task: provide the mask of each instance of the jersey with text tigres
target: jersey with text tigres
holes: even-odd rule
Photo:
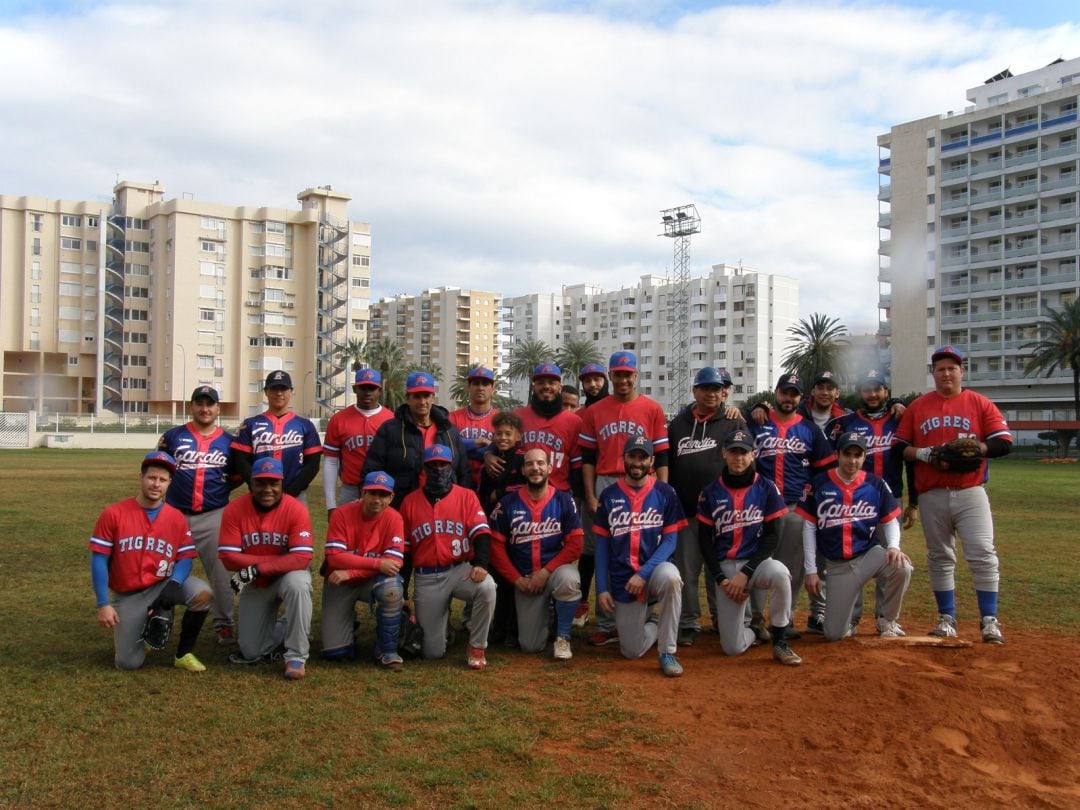
[[[749,559],[755,554],[765,524],[779,518],[787,513],[787,509],[775,485],[760,474],[755,474],[754,480],[748,487],[738,488],[727,487],[720,478],[705,486],[700,495],[697,508],[697,521],[713,528],[717,559]]]
[[[918,397],[906,410],[896,431],[895,438],[897,442],[916,447],[931,447],[946,443],[957,438],[973,438],[984,443],[989,439],[998,438],[1013,442],[1007,422],[998,409],[990,400],[974,391],[965,389],[954,397],[946,398],[933,391]],[[919,493],[941,487],[957,489],[979,486],[986,481],[987,465],[985,459],[980,469],[965,473],[952,473],[940,471],[928,464],[920,463],[915,464],[915,486]]]
[[[561,565],[571,563],[580,557],[583,540],[583,533],[579,517],[572,498],[569,494],[549,486],[546,496],[538,500],[531,499],[525,489],[518,490],[503,497],[492,516],[492,560],[500,574],[512,583],[521,575],[528,576],[543,567],[552,572]]]
[[[900,420],[887,412],[880,418],[872,418],[859,409],[834,419],[827,424],[825,432],[833,443],[841,434],[855,432],[863,436],[867,442],[866,457],[862,468],[885,480],[894,496],[898,499],[903,495],[903,470],[902,447],[894,445],[894,436]]]
[[[627,402],[621,402],[613,396],[605,397],[589,406],[581,420],[581,447],[596,450],[596,475],[623,475],[623,449],[631,436],[644,436],[652,442],[654,454],[668,450],[667,420],[659,403],[642,394]]]
[[[330,518],[325,547],[325,557],[328,571],[339,570],[349,570],[351,580],[369,579],[379,573],[381,559],[390,559],[403,563],[405,550],[403,519],[399,512],[391,507],[386,507],[373,518],[365,517],[363,501],[354,501],[334,509]]]
[[[414,568],[427,568],[442,567],[473,559],[473,540],[480,534],[490,534],[486,516],[475,493],[471,490],[455,484],[447,495],[432,505],[421,488],[404,497],[400,509],[406,533],[405,552],[409,554]]]
[[[361,473],[368,448],[371,444],[379,426],[394,417],[391,410],[381,406],[368,416],[354,404],[334,414],[328,422],[323,445],[323,450],[326,456],[340,458],[339,479],[343,484],[359,486],[362,477]]]
[[[285,489],[296,478],[303,466],[304,456],[322,452],[318,431],[310,420],[290,411],[278,417],[267,412],[245,419],[231,448],[252,454],[252,462],[267,455],[277,459],[283,464]]]
[[[449,420],[457,428],[467,452],[469,453],[470,467],[474,490],[479,487],[480,473],[484,466],[482,457],[472,452],[476,445],[476,440],[484,440],[487,444],[491,441],[493,434],[491,422],[497,412],[496,408],[491,408],[484,414],[476,414],[467,406],[449,413]]]
[[[608,571],[603,572],[597,567],[597,591],[601,590],[600,582],[610,579],[610,594],[616,601],[631,602],[636,599],[624,589],[630,577],[646,566],[650,571],[656,564],[669,560],[653,559],[665,535],[676,533],[687,524],[678,496],[667,483],[649,475],[641,488],[630,487],[621,479],[604,490],[600,495],[593,528],[598,543],[607,542],[609,551]]]
[[[753,420],[749,421],[748,428],[755,439],[755,466],[757,471],[772,481],[780,492],[786,504],[794,504],[802,498],[814,474],[835,461],[835,454],[824,434],[813,421],[796,415],[783,424],[771,417],[761,426]]]
[[[278,505],[266,512],[256,508],[252,496],[247,494],[230,502],[222,516],[218,550],[219,556],[230,570],[253,564],[258,566],[259,575],[251,585],[263,587],[271,582],[272,578],[288,571],[306,568],[313,555],[312,527],[308,511],[300,501],[285,493]]]
[[[109,587],[116,593],[127,593],[142,590],[172,576],[175,561],[196,556],[196,550],[184,515],[172,506],[163,503],[153,522],[134,497],[111,505],[102,512],[96,523],[88,546],[91,551],[109,557]]]
[[[843,481],[836,470],[831,470],[814,478],[809,494],[796,506],[796,512],[807,521],[816,525],[817,551],[828,560],[847,560],[864,553],[873,546],[881,544],[875,535],[878,526],[897,518],[901,511],[884,480],[861,469],[851,484]]]
[[[565,409],[561,410],[549,419],[538,414],[531,407],[525,406],[514,411],[522,419],[523,425],[521,449],[523,453],[534,448],[544,449],[548,454],[551,470],[549,484],[563,491],[570,491],[570,470],[580,468],[581,460],[579,445],[579,435],[581,431],[581,420],[578,415]]]
[[[176,508],[198,513],[224,507],[229,501],[230,449],[234,436],[218,427],[210,435],[204,436],[190,423],[167,430],[159,440],[158,449],[170,453],[178,465],[166,494],[166,501]]]

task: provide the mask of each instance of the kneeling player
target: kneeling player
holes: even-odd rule
[[[570,638],[573,619],[581,598],[580,576],[574,562],[580,557],[583,539],[579,518],[571,496],[550,486],[548,482],[551,470],[547,452],[542,448],[532,448],[524,454],[523,469],[527,484],[525,488],[503,496],[493,516],[492,559],[497,571],[514,586],[519,645],[526,652],[540,652],[546,645],[549,632],[549,607],[553,598],[556,620],[555,659],[567,660],[572,657]]]
[[[175,460],[166,452],[154,451],[145,456],[141,465],[140,490],[136,496],[109,506],[99,516],[89,543],[92,581],[97,600],[97,618],[100,625],[114,631],[115,663],[118,669],[130,670],[142,667],[146,654],[142,633],[150,613],[162,613],[171,624],[174,604],[186,604],[174,666],[192,672],[206,670],[193,653],[198,634],[207,616],[212,597],[209,586],[200,579],[189,576],[196,551],[186,520],[182,513],[164,500],[176,466]],[[110,588],[114,592],[111,605],[108,597]]]
[[[744,621],[745,603],[753,589],[770,591],[769,631],[774,659],[782,664],[792,666],[800,664],[802,659],[784,641],[785,631],[791,619],[791,581],[788,567],[771,557],[778,538],[778,520],[788,513],[780,493],[771,481],[756,473],[754,466],[754,440],[746,430],[736,430],[725,439],[722,453],[725,465],[718,479],[703,489],[698,502],[699,540],[703,558],[716,585],[717,623],[723,651],[728,656],[740,655],[756,642],[756,633]]]
[[[376,629],[375,660],[381,667],[399,671],[404,663],[398,652],[403,586],[399,573],[404,559],[404,531],[401,515],[390,506],[395,481],[384,472],[371,472],[362,481],[361,500],[344,504],[333,511],[328,528],[325,550],[325,581],[322,598],[323,658],[338,661],[354,658],[354,626],[357,601],[375,605]]]
[[[863,470],[867,446],[865,437],[857,431],[841,434],[837,442],[839,467],[815,477],[808,494],[795,509],[805,520],[803,533],[805,582],[808,593],[813,595],[821,589],[817,560],[819,555],[825,558],[829,590],[824,621],[824,634],[827,641],[835,641],[849,635],[855,602],[867,582],[874,578],[883,584],[883,600],[879,607],[883,619],[881,635],[888,638],[903,635],[897,624],[903,597],[909,585],[913,569],[909,558],[900,549],[899,505],[882,479]]]

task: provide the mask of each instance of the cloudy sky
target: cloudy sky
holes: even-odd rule
[[[519,295],[586,281],[611,289],[635,282],[642,273],[670,273],[672,242],[659,237],[659,209],[695,203],[703,230],[692,242],[695,272],[721,261],[798,277],[804,315],[826,311],[856,331],[873,330],[877,317],[877,136],[897,123],[964,107],[966,90],[1008,66],[1015,74],[1080,55],[1080,29],[1071,3],[941,2],[732,3],[635,0],[583,2],[343,2],[172,0],[168,2],[0,2],[0,192],[72,199],[107,198],[116,179],[158,180],[171,198],[187,192],[204,201],[295,207],[298,190],[324,183],[351,194],[350,216],[372,225],[374,294],[381,296],[446,283]]]

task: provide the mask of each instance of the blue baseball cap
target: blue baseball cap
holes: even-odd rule
[[[354,386],[367,386],[382,387],[382,380],[380,371],[369,368],[361,368],[356,371],[354,378]]]
[[[954,360],[958,365],[962,365],[964,358],[963,352],[951,345],[947,345],[935,349],[931,357],[931,364],[935,363],[939,360],[948,358]]]
[[[733,384],[730,374],[724,369],[717,369],[713,367],[703,367],[695,376],[693,386],[716,385],[727,387]]]
[[[877,386],[888,387],[884,374],[880,371],[876,369],[870,369],[863,374],[858,383],[858,388],[866,387],[870,386],[875,387]]]
[[[803,392],[803,384],[801,379],[796,373],[787,373],[780,376],[776,386],[776,390],[785,390],[790,389],[794,390],[801,395]]]
[[[633,451],[642,452],[651,457],[654,455],[652,441],[647,437],[643,435],[637,435],[628,438],[624,446],[624,455]]]
[[[854,431],[841,434],[836,443],[837,451],[841,452],[847,448],[852,446],[856,446],[860,448],[865,452],[867,448],[867,442],[865,436]]]
[[[424,450],[423,459],[423,464],[432,463],[440,463],[453,464],[453,454],[450,448],[444,445],[438,444],[434,444]]]
[[[638,363],[635,353],[628,351],[620,351],[611,355],[609,362],[609,370],[612,374],[617,371],[638,372]]]
[[[208,385],[200,385],[193,390],[190,400],[193,402],[200,398],[208,398],[215,404],[220,401],[220,396],[216,389]]]
[[[490,370],[483,366],[477,366],[468,373],[467,377],[467,381],[480,380],[485,380],[494,383],[494,373]]]
[[[177,464],[173,456],[163,451],[151,451],[144,456],[141,465],[141,469],[144,473],[148,466],[159,466],[167,468],[172,472],[176,472]]]
[[[408,374],[406,385],[406,393],[420,393],[424,392],[431,393],[435,393],[435,382],[433,377],[430,373],[423,371],[416,371]]]
[[[561,380],[562,376],[561,369],[556,365],[552,363],[541,363],[535,367],[532,377],[533,380],[550,377]]]
[[[257,478],[276,479],[283,480],[283,467],[280,461],[272,457],[264,457],[256,460],[252,466],[251,479]]]
[[[747,431],[740,429],[734,431],[725,438],[723,445],[723,450],[736,449],[741,449],[747,451],[753,451],[756,449],[754,439]]]
[[[581,367],[578,377],[580,379],[594,375],[607,376],[607,372],[604,366],[598,363],[588,363]]]
[[[277,387],[282,387],[292,389],[293,385],[291,378],[288,372],[277,370],[269,373],[265,379],[264,390]]]
[[[827,370],[818,372],[813,379],[812,387],[822,383],[827,383],[833,387],[839,387],[836,381],[834,374],[830,371]]]
[[[393,493],[395,484],[394,479],[384,472],[380,471],[374,471],[365,476],[362,487],[362,491],[375,490]]]

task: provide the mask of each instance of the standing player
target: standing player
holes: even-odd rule
[[[361,475],[366,455],[379,426],[393,417],[392,413],[378,402],[382,381],[380,372],[370,368],[361,368],[355,372],[353,390],[356,396],[356,403],[335,413],[329,420],[324,441],[323,486],[329,517],[339,503],[348,503],[359,499]],[[341,482],[340,500],[337,496],[337,485],[339,478]]]
[[[927,548],[927,564],[939,614],[939,623],[929,634],[942,637],[956,637],[955,580],[956,553],[955,536],[960,538],[976,591],[984,643],[1004,643],[997,615],[999,564],[994,544],[992,513],[983,484],[987,476],[986,459],[1008,455],[1013,441],[1006,421],[992,401],[973,391],[963,389],[963,354],[950,345],[935,350],[931,358],[935,390],[915,399],[904,415],[894,437],[904,446],[904,460],[916,461],[915,479]]]
[[[446,629],[452,597],[461,599],[472,605],[467,652],[467,665],[473,669],[483,669],[487,664],[485,653],[488,633],[495,605],[496,584],[488,572],[491,539],[489,525],[475,492],[452,482],[452,452],[447,446],[436,444],[424,450],[425,481],[422,487],[404,498],[401,508],[406,534],[406,548],[414,581],[415,615],[423,635],[423,656],[428,659],[441,658],[447,650]]]
[[[676,566],[671,562],[679,533],[686,523],[677,495],[668,484],[649,475],[654,453],[654,443],[647,436],[637,435],[626,440],[624,454],[624,476],[601,493],[593,528],[597,537],[596,552],[597,603],[599,609],[614,617],[620,651],[625,658],[640,658],[655,643],[658,648],[660,669],[668,677],[679,677],[684,671],[676,656],[678,622],[681,608],[682,581]],[[659,601],[659,624],[651,620],[649,602]]]
[[[230,447],[234,437],[216,425],[220,411],[218,391],[207,385],[201,385],[193,391],[190,402],[191,422],[166,431],[159,440],[157,449],[170,454],[177,464],[165,501],[185,514],[200,559],[213,589],[213,624],[220,645],[236,644],[233,628],[233,595],[229,585],[229,575],[218,557],[218,538],[223,508],[228,504],[231,490],[241,483],[239,475],[234,475]]]
[[[808,593],[820,592],[822,580],[818,573],[818,556],[825,557],[830,595],[825,606],[823,633],[827,641],[835,641],[849,635],[856,601],[866,583],[874,578],[883,588],[879,605],[884,621],[880,635],[887,637],[904,636],[897,623],[903,597],[909,585],[912,572],[911,560],[900,550],[899,506],[883,479],[863,470],[867,445],[865,437],[857,431],[841,434],[837,444],[839,466],[814,478],[809,492],[797,507],[797,512],[805,521],[803,531],[805,583]]]
[[[607,369],[600,363],[587,363],[581,367],[578,375],[581,392],[585,398],[577,413],[581,417],[586,408],[610,394],[607,377]],[[582,586],[582,597],[573,623],[575,627],[584,627],[588,619],[589,607],[589,595],[595,569],[595,537],[589,530],[585,535],[582,555],[579,561],[579,569]],[[591,526],[591,517],[587,514],[583,498],[575,493],[577,505],[584,524]]]
[[[753,590],[766,590],[771,594],[770,633],[773,657],[783,665],[800,665],[801,659],[787,644],[784,637],[791,613],[790,573],[784,564],[772,558],[778,535],[779,520],[788,513],[776,486],[755,471],[753,437],[744,429],[737,429],[725,438],[722,451],[724,466],[717,479],[703,487],[697,505],[698,536],[700,551],[715,587],[716,619],[723,652],[730,656],[739,655],[758,641],[754,630],[746,627],[744,619],[746,601]]]
[[[271,456],[256,460],[252,469],[251,492],[232,501],[223,514],[218,553],[227,569],[237,572],[232,579],[234,590],[239,591],[239,651],[229,656],[232,663],[251,664],[272,659],[279,647],[284,646],[285,678],[291,680],[303,679],[308,655],[312,611],[310,563],[313,549],[310,517],[306,508],[295,498],[283,492],[283,470],[281,462]],[[279,602],[284,608],[283,619],[277,617]]]
[[[582,407],[580,403],[580,392],[577,387],[570,385],[564,385],[562,389],[562,401],[565,409],[575,414]]]
[[[137,669],[144,663],[146,652],[141,636],[150,611],[162,611],[170,614],[176,604],[186,604],[174,666],[194,673],[206,670],[193,653],[198,634],[206,618],[212,596],[207,583],[189,575],[196,550],[183,515],[164,501],[176,466],[175,460],[165,452],[155,451],[145,455],[141,465],[140,489],[136,496],[109,506],[99,516],[89,542],[92,581],[97,601],[97,620],[102,627],[113,630],[116,668],[127,670]],[[110,588],[113,593],[112,603],[109,599]]]
[[[381,667],[396,671],[402,669],[403,661],[398,652],[403,588],[400,572],[404,559],[404,530],[401,515],[390,506],[394,482],[386,473],[374,472],[365,477],[360,501],[343,505],[331,515],[326,539],[325,578],[322,599],[323,658],[334,661],[351,660],[355,655],[355,637],[356,605],[358,601],[375,606],[376,628],[375,660]]]
[[[494,375],[492,371],[482,366],[477,366],[468,372],[467,379],[469,401],[467,405],[449,414],[450,421],[457,429],[470,462],[471,486],[474,490],[478,488],[480,473],[484,466],[484,453],[492,441],[492,419],[496,411],[492,404],[494,393]]]
[[[574,563],[580,555],[582,540],[580,523],[571,495],[549,486],[550,466],[546,452],[538,447],[525,452],[523,469],[527,484],[525,488],[509,494],[502,499],[494,515],[492,560],[497,570],[515,589],[518,642],[525,652],[540,652],[546,645],[549,632],[549,608],[553,599],[556,621],[554,658],[565,661],[572,657],[570,638],[573,618],[581,596],[579,572]]]
[[[585,401],[582,405],[583,409],[606,397],[610,393],[607,376],[607,369],[600,363],[588,363],[581,367],[579,374],[579,379],[581,390],[585,397]]]
[[[832,372],[825,370],[815,375],[812,383],[811,394],[800,403],[798,413],[815,424],[824,431],[829,422],[845,415],[850,412],[839,404],[840,389]]]
[[[319,454],[323,451],[318,432],[310,420],[293,412],[290,407],[293,386],[290,375],[283,371],[272,371],[266,378],[263,389],[269,406],[264,413],[245,419],[236,439],[232,444],[238,469],[242,477],[250,483],[251,469],[254,461],[266,457],[274,458],[281,463],[284,473],[284,492],[306,504],[306,489],[319,471]]]

